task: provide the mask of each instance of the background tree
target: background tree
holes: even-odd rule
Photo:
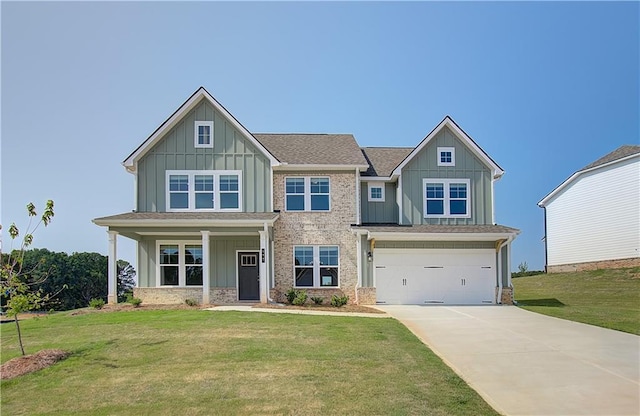
[[[26,206],[29,218],[29,223],[26,229],[20,245],[20,249],[11,251],[9,255],[0,257],[2,261],[0,272],[0,287],[1,295],[4,299],[7,315],[14,318],[17,330],[19,345],[23,356],[25,354],[19,322],[19,314],[37,309],[53,295],[45,294],[40,290],[33,290],[32,286],[37,282],[29,281],[24,271],[23,263],[25,251],[33,243],[33,235],[42,223],[46,227],[51,221],[54,215],[54,203],[51,199],[46,202],[45,209],[38,222],[31,228],[33,219],[38,215],[34,204],[30,203]],[[9,228],[9,235],[12,242],[20,236],[20,231],[13,222]]]
[[[117,260],[117,277],[118,281],[117,288],[118,302],[125,302],[127,299],[127,294],[132,294],[135,286],[136,282],[135,283],[136,272],[134,268],[131,264],[124,260]]]

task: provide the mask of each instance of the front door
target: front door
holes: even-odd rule
[[[254,252],[238,252],[237,264],[238,270],[238,300],[250,300],[255,301],[260,299],[259,292],[259,272],[258,253]]]

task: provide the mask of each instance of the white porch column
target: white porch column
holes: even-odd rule
[[[268,244],[269,238],[267,225],[265,224],[263,231],[259,231],[260,239],[259,267],[260,287],[260,303],[268,303],[268,289],[269,291],[268,282],[268,271],[267,264],[268,248]]]
[[[202,261],[203,275],[203,292],[202,303],[205,305],[210,304],[210,251],[209,247],[210,239],[210,231],[201,231],[202,237],[202,253],[203,257]]]
[[[109,249],[108,256],[108,304],[117,304],[117,236],[119,234],[115,231],[108,230]]]

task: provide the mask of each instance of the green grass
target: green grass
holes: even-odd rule
[[[640,268],[618,269],[539,275],[513,279],[516,300],[521,307],[538,313],[640,335]]]
[[[399,415],[417,414],[440,415],[495,415],[495,411],[400,323],[392,319],[293,315],[284,314],[172,310],[76,314],[63,313],[21,322],[27,353],[49,348],[60,348],[73,353],[69,358],[45,370],[2,382],[1,409],[3,415],[104,415],[125,414],[148,415],[316,414]],[[2,324],[1,362],[19,355],[14,324]]]

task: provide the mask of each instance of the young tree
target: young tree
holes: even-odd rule
[[[29,218],[29,222],[19,249],[10,251],[9,255],[2,255],[0,247],[0,287],[1,295],[5,300],[6,313],[10,317],[14,317],[21,353],[25,355],[19,322],[19,314],[37,309],[53,295],[44,293],[40,290],[32,290],[33,282],[29,282],[25,276],[26,272],[23,268],[24,254],[33,241],[33,235],[38,228],[42,224],[46,227],[51,221],[54,215],[54,204],[53,200],[48,200],[43,213],[32,229],[32,222],[37,215],[35,206],[32,202],[26,206]],[[13,245],[13,241],[20,236],[20,231],[13,222],[8,231]]]

